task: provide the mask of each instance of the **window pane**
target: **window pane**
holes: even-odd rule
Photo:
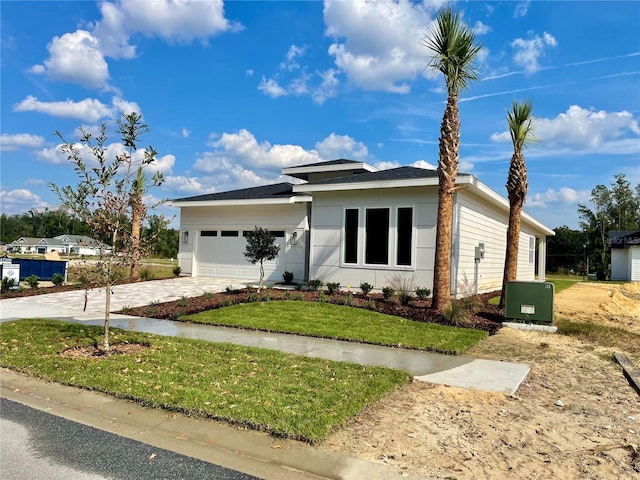
[[[397,265],[410,266],[412,257],[412,208],[398,208],[397,231]]]
[[[365,257],[365,263],[370,264],[377,264],[388,265],[389,222],[389,208],[380,208],[378,209],[366,209],[366,234]]]
[[[357,263],[358,225],[358,209],[347,209],[345,213],[345,230],[344,263]]]
[[[239,236],[239,232],[237,231],[223,231],[225,230],[221,231],[221,236],[224,237],[235,237]]]
[[[210,231],[206,230],[208,231],[201,231],[200,234],[201,237],[216,237],[217,235],[217,231]]]

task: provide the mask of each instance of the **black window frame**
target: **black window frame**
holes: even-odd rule
[[[343,262],[346,264],[357,264],[358,262],[359,212],[359,208],[345,208],[344,225],[344,253]]]
[[[216,230],[201,230],[200,233],[200,237],[217,237],[218,235],[218,231]]]
[[[389,265],[389,253],[391,209],[388,207],[371,207],[365,209],[365,231],[364,260],[366,265]]]
[[[412,266],[413,254],[413,207],[398,207],[396,210],[396,266],[406,266],[404,267]]]

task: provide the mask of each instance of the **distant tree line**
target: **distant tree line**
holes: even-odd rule
[[[633,187],[624,174],[616,174],[610,186],[598,185],[592,190],[589,204],[579,204],[578,209],[581,230],[574,230],[566,226],[554,228],[556,235],[548,238],[547,249],[547,269],[551,272],[563,271],[581,273],[607,272],[611,260],[608,242],[609,231],[640,231],[640,184]],[[585,272],[588,264],[590,272]]]
[[[0,241],[8,244],[21,237],[50,238],[66,234],[91,236],[89,226],[84,222],[70,214],[63,209],[54,209],[47,208],[37,211],[32,209],[25,213],[13,215],[0,214]],[[160,219],[154,215],[150,215],[147,221],[147,225],[142,226],[142,235],[147,238],[156,237],[152,245],[153,255],[162,258],[177,258],[179,242],[179,232],[175,229],[161,228]],[[107,239],[98,239],[104,241]]]

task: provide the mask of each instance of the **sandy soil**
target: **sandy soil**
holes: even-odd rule
[[[326,444],[329,448],[354,456],[395,466],[400,470],[437,478],[476,479],[640,479],[640,397],[628,383],[619,366],[611,360],[612,349],[584,343],[562,335],[519,331],[505,328],[473,349],[472,356],[525,363],[533,367],[529,377],[514,397],[415,382],[367,410],[347,427],[329,438]],[[574,286],[555,295],[556,316],[607,324],[640,333],[640,285],[614,285],[587,283]]]

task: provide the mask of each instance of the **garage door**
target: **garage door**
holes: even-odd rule
[[[226,278],[259,279],[259,265],[248,262],[244,255],[246,244],[243,230],[201,230],[198,236],[195,254],[197,265],[197,275]],[[273,261],[265,261],[264,265],[265,275],[265,280],[272,281],[281,281],[286,267],[285,257],[286,253],[285,231],[272,231],[276,236],[276,242],[280,247],[279,257]]]

